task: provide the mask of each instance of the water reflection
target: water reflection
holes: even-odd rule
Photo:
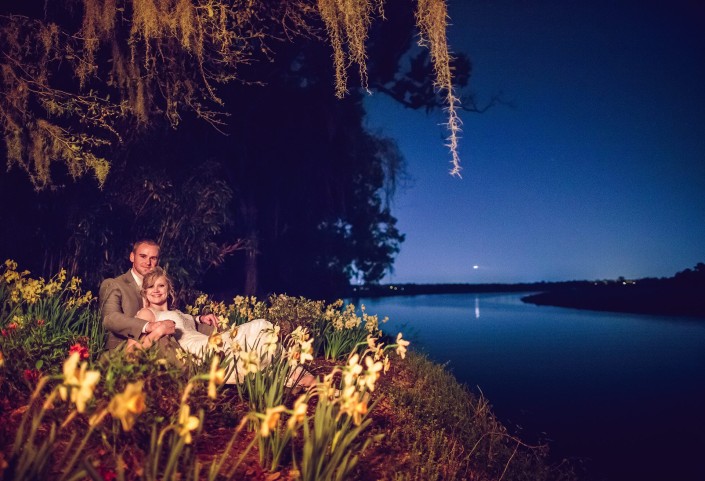
[[[586,480],[615,481],[637,479],[644,481],[675,479],[682,481],[705,481],[705,464],[697,462],[705,447],[705,323],[657,316],[603,313],[524,304],[520,300],[521,294],[459,294],[362,299],[369,313],[391,318],[384,330],[416,332],[414,348],[423,350],[436,362],[447,363],[458,379],[472,387],[479,386],[491,401],[496,413],[513,430],[522,425],[521,435],[530,443],[550,436],[552,453],[557,462],[563,457],[580,457],[590,468]]]

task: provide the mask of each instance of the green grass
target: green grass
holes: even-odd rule
[[[546,459],[547,448],[527,446],[519,439],[510,435],[493,414],[489,403],[484,397],[475,395],[462,385],[442,366],[432,362],[422,355],[410,352],[405,361],[391,373],[390,382],[384,385],[385,403],[391,411],[392,423],[376,426],[375,431],[385,434],[381,445],[376,448],[377,453],[389,453],[389,459],[396,459],[394,480],[465,480],[469,479],[488,480],[572,480],[576,477],[568,466],[551,466]]]

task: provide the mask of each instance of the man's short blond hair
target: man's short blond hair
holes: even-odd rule
[[[138,248],[143,244],[153,246],[160,250],[160,248],[159,244],[155,241],[151,239],[140,239],[133,244],[132,253],[136,253]]]

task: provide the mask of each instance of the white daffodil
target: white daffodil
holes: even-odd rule
[[[403,359],[404,359],[407,351],[407,347],[409,346],[410,342],[403,339],[402,338],[402,334],[401,332],[397,334],[396,342],[397,346],[396,351],[399,356]]]

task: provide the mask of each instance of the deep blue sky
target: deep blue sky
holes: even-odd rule
[[[449,41],[454,52],[466,52],[474,63],[470,89],[483,99],[501,90],[517,108],[497,107],[484,114],[465,114],[460,155],[463,161],[463,179],[448,176],[450,156],[443,146],[443,115],[439,112],[428,115],[402,108],[379,94],[368,100],[368,126],[398,140],[413,180],[397,194],[392,208],[406,237],[392,273],[385,282],[509,282],[670,276],[705,259],[705,10],[698,1],[654,2],[589,1],[450,0]]]

